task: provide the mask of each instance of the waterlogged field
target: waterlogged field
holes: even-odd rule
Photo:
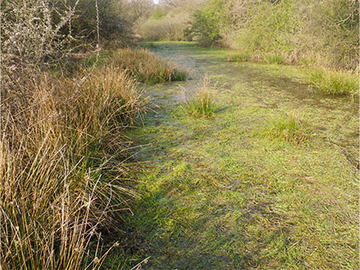
[[[157,53],[189,69],[190,79],[185,82],[176,82],[144,87],[153,100],[154,110],[146,116],[144,126],[131,133],[137,147],[134,154],[142,167],[137,175],[139,198],[128,221],[133,227],[133,231],[128,233],[133,245],[127,256],[127,262],[118,259],[124,254],[115,250],[109,256],[103,267],[107,269],[117,269],[121,266],[134,265],[149,257],[141,266],[146,269],[355,269],[359,268],[358,251],[359,247],[358,222],[359,197],[358,180],[358,101],[350,97],[325,95],[308,85],[309,78],[306,68],[282,65],[247,62],[230,62],[226,60],[232,52],[219,49],[202,49],[191,43],[170,43],[159,42],[145,45]],[[201,86],[206,75],[210,81],[213,113],[209,117],[193,116],[184,110],[183,102],[184,92],[191,93]]]

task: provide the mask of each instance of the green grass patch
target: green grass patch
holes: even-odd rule
[[[215,111],[215,107],[213,93],[210,87],[210,82],[209,78],[205,75],[202,85],[198,87],[196,93],[188,93],[184,92],[184,103],[182,106],[183,111],[191,116],[196,117],[205,117],[209,118],[214,116]]]
[[[353,95],[359,96],[359,79],[358,74],[353,72],[347,71],[337,71],[321,69],[317,69],[310,73],[310,84],[314,86],[324,93],[332,95],[350,95],[355,96]]]
[[[234,53],[230,55],[227,59],[228,62],[245,62],[250,60],[250,56],[246,54],[240,53]]]
[[[265,130],[260,134],[265,137],[282,139],[295,144],[299,144],[304,143],[308,141],[310,137],[309,133],[309,129],[304,122],[300,121],[296,116],[292,115],[288,115],[278,118],[270,120],[268,125]]]

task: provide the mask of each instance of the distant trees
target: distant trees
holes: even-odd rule
[[[358,37],[359,17],[358,0],[330,0],[324,1],[310,0],[162,0],[157,6],[151,0],[8,0],[1,2],[2,60],[5,66],[13,67],[22,63],[36,64],[65,55],[67,51],[71,51],[94,47],[98,34],[102,44],[115,43],[117,47],[131,43],[133,36],[133,30],[143,38],[157,40],[163,39],[172,40],[193,40],[207,46],[226,46],[254,55],[261,55],[265,53],[274,53],[281,54],[291,62],[302,61],[314,61],[320,64],[346,68],[357,68],[359,53],[359,41]]]
[[[127,0],[129,1],[125,1],[127,6],[126,10],[127,16],[131,22],[134,22],[144,17],[148,17],[151,12],[153,11],[154,7],[155,6],[153,1],[151,0]]]
[[[223,27],[227,27],[230,26],[228,17],[225,11],[225,2],[222,0],[209,0],[204,7],[200,10],[196,11],[193,15],[193,20],[190,24],[190,27],[186,28],[185,33],[186,37],[191,40],[195,39],[198,40],[201,45],[209,46],[214,45],[218,45],[218,43],[222,37],[221,32]]]
[[[191,14],[200,8],[204,0],[163,0],[147,14],[138,19],[135,25],[134,29],[142,38],[152,40],[185,40],[184,31],[188,23],[191,19]]]
[[[198,8],[202,3],[206,2],[206,0],[164,0],[160,1],[161,5],[161,6],[167,7],[169,9],[175,9],[182,8],[188,10],[193,10]]]

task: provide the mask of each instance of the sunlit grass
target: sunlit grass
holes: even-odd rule
[[[150,42],[145,42],[147,43],[142,43],[140,44],[141,48],[151,50],[155,50],[160,48],[160,46],[154,43]]]

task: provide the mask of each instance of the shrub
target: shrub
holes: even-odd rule
[[[115,65],[120,67],[129,71],[130,74],[136,77],[139,82],[150,83],[156,83],[186,80],[187,72],[184,70],[182,70],[169,63],[165,62],[153,53],[143,49],[120,49],[114,53],[112,61]]]
[[[184,90],[184,103],[182,106],[183,111],[191,116],[198,117],[205,117],[209,118],[214,116],[215,111],[215,107],[213,99],[213,95],[210,88],[210,80],[206,75],[203,80],[203,84],[198,88],[196,93],[186,93]]]
[[[280,51],[283,52],[289,52],[294,49],[289,38],[291,37],[288,33],[296,27],[296,23],[293,17],[291,16],[292,6],[288,1],[279,1],[275,4],[268,1],[256,1],[256,4],[247,3],[249,10],[244,15],[247,19],[240,19],[244,25],[239,25],[240,30],[236,33],[237,36],[235,37],[238,42],[240,49],[256,54],[268,53]]]
[[[48,62],[52,59],[59,58],[64,55],[68,48],[67,45],[70,41],[71,37],[68,35],[63,35],[62,31],[70,25],[73,18],[77,3],[70,4],[66,1],[60,0],[56,6],[48,0],[37,1],[35,0],[25,0],[23,1],[5,1],[1,2],[1,22],[0,26],[2,39],[1,47],[1,51],[2,70],[10,72],[25,66],[31,67]]]
[[[124,162],[126,154],[127,143],[121,132],[136,120],[144,109],[145,103],[141,93],[137,91],[135,82],[127,73],[118,68],[108,67],[89,74],[82,74],[82,80],[65,78],[58,79],[46,73],[36,74],[21,74],[14,89],[8,84],[0,89],[6,102],[2,104],[1,125],[0,193],[1,235],[0,257],[3,269],[81,269],[85,267],[99,269],[104,257],[97,258],[97,250],[93,256],[88,255],[91,248],[100,238],[101,231],[118,229],[120,215],[119,208],[128,208],[125,200],[134,194],[121,179],[125,176],[127,168]]]
[[[222,37],[221,31],[225,26],[227,21],[227,17],[224,13],[224,0],[210,0],[204,5],[203,9],[195,12],[193,16],[193,20],[190,22],[190,26],[185,30],[185,36],[190,40],[194,40],[198,41],[200,45],[207,46],[217,45]]]
[[[166,14],[166,13],[163,8],[156,8],[152,14],[151,17],[152,19],[159,20],[165,16]]]
[[[359,95],[359,78],[357,74],[353,72],[347,71],[336,71],[323,69],[319,69],[314,71],[310,75],[310,84],[316,87],[323,92],[332,95]]]

